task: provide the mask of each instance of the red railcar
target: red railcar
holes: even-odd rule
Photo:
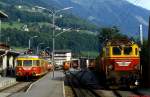
[[[88,59],[87,62],[87,67],[91,70],[95,70],[96,66],[96,59]]]
[[[25,77],[36,77],[41,76],[47,73],[48,69],[47,71],[48,67],[47,69],[48,62],[44,59],[38,56],[28,55],[21,55],[23,56],[19,56],[16,60],[16,77],[17,79]]]
[[[71,61],[64,61],[63,64],[63,70],[66,71],[70,69],[71,65]]]

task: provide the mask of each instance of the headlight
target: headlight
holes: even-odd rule
[[[108,68],[110,70],[114,69],[113,68],[113,65],[109,65]]]
[[[37,70],[37,68],[32,68],[32,70]]]
[[[139,81],[137,79],[135,82],[136,87],[138,84],[139,86]]]
[[[18,70],[22,70],[21,66],[20,68],[19,66]]]

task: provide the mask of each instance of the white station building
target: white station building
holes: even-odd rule
[[[72,57],[72,55],[71,50],[55,50],[54,58],[56,66],[62,67],[60,66],[62,66],[64,61],[70,61]]]

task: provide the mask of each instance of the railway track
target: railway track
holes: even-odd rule
[[[0,94],[1,96],[0,97],[8,97],[13,95],[14,94],[18,92],[26,92],[26,91],[28,88],[33,82],[19,82],[9,87],[5,88],[1,90],[0,89]]]
[[[72,90],[74,94],[74,97],[142,97],[147,95],[142,94],[135,90],[122,90],[116,89],[116,90],[101,88],[97,89],[99,88],[96,89],[91,87],[99,86],[93,83],[89,84],[90,83],[85,83],[81,82],[80,77],[83,77],[84,73],[87,73],[85,72],[80,72],[81,74],[78,73],[74,74],[70,72],[70,75],[69,76],[67,75],[66,74],[68,83]],[[78,75],[78,76],[79,77],[75,76]],[[83,75],[81,76],[79,76],[79,75]],[[95,86],[92,86],[93,85]]]
[[[96,94],[97,93],[92,93],[94,92],[90,90],[83,87],[78,81],[75,77],[72,76],[70,77],[71,76],[67,77],[67,80],[70,87],[71,85],[71,88],[73,92],[75,97],[101,97]]]

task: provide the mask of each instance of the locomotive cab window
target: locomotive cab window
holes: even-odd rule
[[[32,66],[32,60],[24,60],[24,66]]]
[[[132,47],[124,47],[124,54],[127,55],[131,55],[132,53]]]
[[[121,55],[121,49],[118,47],[113,47],[113,55]]]

